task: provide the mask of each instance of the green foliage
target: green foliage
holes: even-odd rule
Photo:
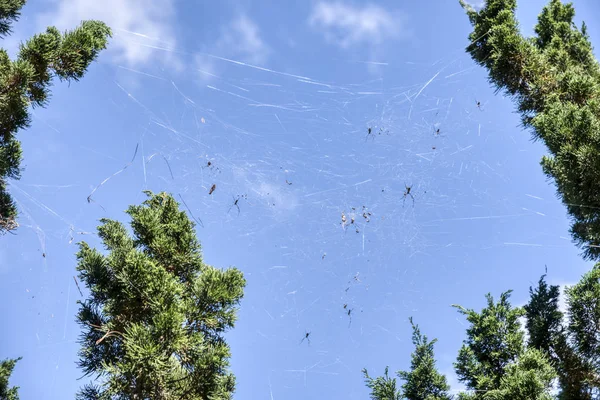
[[[131,206],[127,211],[131,218],[132,237],[120,222],[104,219],[97,230],[109,254],[103,254],[83,242],[77,255],[79,277],[90,290],[90,297],[81,304],[77,319],[82,329],[79,365],[86,374],[97,377],[97,383],[85,386],[78,395],[77,399],[231,399],[235,386],[235,378],[228,369],[230,350],[222,335],[236,322],[237,306],[243,295],[245,281],[241,272],[234,268],[220,270],[206,264],[202,260],[200,244],[196,238],[193,224],[170,195],[147,192],[148,198],[141,206]]]
[[[500,91],[505,91],[515,99],[524,127],[532,129],[534,137],[543,141],[551,154],[543,157],[541,164],[546,175],[556,183],[558,194],[572,219],[571,234],[587,259],[600,260],[600,182],[597,178],[600,173],[600,67],[593,54],[592,48],[584,24],[580,29],[572,22],[575,14],[572,4],[564,4],[559,0],[551,0],[539,16],[534,38],[522,37],[515,14],[517,0],[487,0],[483,8],[477,12],[465,2],[460,0],[473,26],[467,50],[476,62],[488,70],[490,82]]]
[[[82,78],[91,62],[95,60],[101,50],[105,49],[112,31],[103,23],[98,21],[84,21],[76,29],[61,34],[55,27],[48,27],[45,33],[35,35],[24,44],[20,44],[20,50],[16,60],[12,61],[5,50],[0,50],[0,232],[9,231],[17,227],[16,217],[17,213],[16,205],[7,190],[7,179],[19,179],[20,166],[22,157],[20,143],[15,136],[20,129],[27,128],[30,124],[29,106],[45,106],[48,102],[52,81],[55,76],[60,80],[76,81]],[[10,33],[11,23],[17,20],[25,0],[0,0],[0,37]]]
[[[491,294],[486,294],[487,306],[479,313],[471,309],[455,305],[459,312],[465,315],[470,325],[467,331],[467,337],[464,341],[459,353],[455,368],[460,381],[465,383],[468,389],[480,393],[486,393],[491,390],[500,389],[507,366],[517,361],[517,358],[523,353],[523,333],[520,327],[519,318],[524,315],[524,310],[520,308],[513,308],[509,301],[511,290],[501,294],[499,302],[495,303]]]
[[[370,377],[366,369],[362,370],[365,380],[366,386],[371,390],[370,397],[373,400],[401,400],[401,395],[396,386],[396,378],[388,376],[388,368],[386,366],[384,376],[374,378]]]
[[[576,285],[567,288],[568,320],[568,330],[574,349],[568,360],[571,373],[569,377],[577,391],[573,390],[575,394],[583,393],[582,399],[593,398],[592,392],[600,387],[600,296],[600,264],[596,264],[590,272],[586,273]],[[577,398],[573,396],[568,398]]]
[[[460,306],[456,306],[462,314],[466,315],[470,325],[467,331],[467,338],[460,350],[455,367],[460,381],[465,383],[470,392],[458,395],[459,400],[549,400],[553,398],[550,393],[556,372],[544,351],[533,348],[524,349],[524,334],[520,326],[519,320],[527,311],[521,308],[513,308],[509,301],[511,290],[502,294],[496,304],[490,293],[486,295],[487,305],[480,313]],[[540,335],[532,341],[543,343],[544,336]],[[541,324],[541,320],[530,325],[534,328]]]
[[[547,357],[542,351],[535,349],[528,349],[521,355],[517,361],[508,365],[504,371],[504,375],[501,379],[499,387],[484,394],[482,398],[486,400],[552,400],[553,396],[550,393],[552,385],[552,380],[555,378],[556,374]]]
[[[19,18],[20,10],[26,2],[26,0],[2,0],[0,3],[0,37],[4,37],[11,32],[11,23],[15,21]]]
[[[559,309],[559,301],[560,291],[559,286],[546,284],[545,275],[540,278],[537,288],[530,288],[530,302],[525,306],[527,321],[526,326],[529,336],[528,347],[542,351],[550,359],[553,366],[558,374],[560,390],[559,398],[564,400],[571,399],[587,400],[592,398],[591,389],[589,383],[593,375],[589,364],[584,358],[580,356],[570,343],[569,335],[563,324],[563,314]]]
[[[412,318],[409,319],[413,330],[412,341],[415,346],[415,350],[411,355],[411,371],[398,371],[398,376],[406,382],[402,386],[402,393],[404,398],[408,400],[450,400],[448,392],[449,386],[446,381],[446,377],[438,372],[435,365],[434,350],[434,345],[438,339],[428,341],[427,336],[422,335],[418,326],[413,323]]]
[[[0,400],[19,400],[18,391],[18,387],[9,388],[9,379],[16,364],[21,358],[16,359],[6,359],[0,362]]]
[[[590,272],[586,273],[578,283],[571,287],[567,288],[567,300],[569,308],[569,329],[573,333],[578,349],[582,354],[591,359],[596,358],[600,351],[600,332],[598,328],[600,325],[600,265],[597,264]],[[595,367],[600,367],[600,364],[596,364]]]
[[[590,400],[594,399],[594,388],[600,387],[598,379],[590,362],[579,354],[576,349],[572,344],[572,335],[564,333],[558,337],[554,345],[555,353],[558,357],[558,363],[554,366],[558,374],[560,391],[558,397],[561,400]]]
[[[366,385],[371,391],[370,397],[374,400],[398,400],[402,399],[411,400],[447,400],[451,399],[448,393],[449,388],[445,376],[438,372],[435,365],[434,350],[434,346],[436,339],[429,341],[426,336],[422,335],[418,326],[414,324],[412,318],[409,319],[413,330],[412,339],[415,349],[411,355],[411,367],[410,371],[398,371],[396,375],[405,381],[400,390],[397,389],[397,385],[396,378],[388,376],[388,367],[386,367],[384,375],[380,377],[374,378],[369,376],[366,369],[362,371],[364,375]]]
[[[530,299],[527,305],[523,306],[526,312],[526,327],[528,334],[528,347],[534,348],[543,351],[554,363],[558,363],[558,356],[555,351],[555,345],[559,337],[562,333],[562,324],[563,314],[559,309],[559,304],[560,288],[556,285],[549,286],[545,280],[545,274],[540,279],[536,288],[530,287]]]

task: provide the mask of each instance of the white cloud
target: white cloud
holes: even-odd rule
[[[269,209],[276,221],[280,222],[284,221],[292,215],[300,204],[297,192],[287,185],[282,185],[281,182],[276,182],[259,173],[247,168],[249,164],[244,167],[235,167],[233,170],[234,177],[240,187],[244,187],[247,193],[253,193],[253,198],[260,199],[260,205],[265,206]]]
[[[245,62],[258,65],[266,63],[270,52],[269,48],[262,39],[260,35],[260,30],[256,23],[245,15],[240,15],[232,21],[223,29],[221,38],[217,43],[218,50],[224,51],[240,59]]]
[[[206,53],[210,53],[222,57],[230,58],[255,65],[266,65],[271,52],[270,48],[261,37],[260,28],[254,21],[244,14],[240,14],[222,28],[220,35],[213,46],[206,49]],[[204,55],[197,55],[195,58],[195,65],[199,73],[200,80],[205,83],[211,80],[216,76],[217,70],[214,58]]]
[[[196,69],[199,73],[198,75],[200,82],[205,83],[210,82],[213,78],[218,77],[216,69],[215,61],[210,57],[203,55],[196,55],[194,58],[194,64]]]
[[[340,2],[330,2],[320,1],[315,5],[309,18],[309,24],[314,28],[321,31],[327,40],[338,45],[343,48],[348,48],[352,46],[363,44],[377,45],[382,44],[385,40],[398,38],[405,34],[404,19],[400,13],[388,11],[379,6],[371,4],[360,7]]]
[[[478,11],[482,9],[485,5],[485,0],[481,0],[473,1],[475,0],[468,1],[470,0],[465,0],[464,2],[476,11]]]
[[[108,48],[108,53],[112,54],[118,62],[123,62],[130,66],[134,66],[160,60],[173,64],[177,64],[177,59],[174,53],[159,49],[174,49],[176,42],[172,27],[175,21],[174,0],[169,0],[56,0],[56,10],[42,15],[39,22],[43,26],[54,25],[62,30],[71,29],[86,19],[97,19],[103,21],[113,29],[113,38]]]

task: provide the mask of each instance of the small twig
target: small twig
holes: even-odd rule
[[[123,334],[117,331],[108,331],[103,337],[96,341],[96,345],[99,345],[105,338],[110,337],[111,334],[121,334],[119,335],[123,336]]]
[[[120,334],[118,335],[124,336],[121,332],[114,330],[108,330],[104,335],[104,336],[96,341],[96,345],[99,345],[101,342],[112,334]],[[89,322],[88,323],[89,325],[97,330],[98,330],[102,331],[103,329],[101,326],[93,324]]]

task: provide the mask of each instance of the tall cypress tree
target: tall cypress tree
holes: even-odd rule
[[[55,27],[48,27],[45,33],[35,35],[25,43],[20,45],[19,53],[15,61],[11,60],[4,49],[0,49],[0,233],[14,229],[18,226],[16,220],[17,210],[14,201],[7,190],[7,179],[20,179],[20,167],[22,155],[20,142],[16,138],[16,132],[30,125],[29,106],[45,106],[48,102],[52,81],[55,77],[61,80],[76,81],[83,77],[89,65],[106,46],[111,31],[104,23],[97,21],[84,21],[76,29],[61,34]],[[11,32],[11,24],[19,18],[21,9],[27,0],[0,0],[0,37],[4,37]]]
[[[467,51],[477,63],[487,69],[490,82],[499,91],[504,91],[515,99],[524,127],[532,130],[534,138],[541,140],[546,144],[549,154],[543,157],[541,163],[544,173],[555,182],[559,196],[565,205],[572,220],[571,233],[576,243],[583,248],[584,258],[600,260],[600,154],[600,142],[597,138],[600,127],[600,66],[594,57],[585,24],[578,28],[573,21],[575,13],[572,4],[564,4],[559,0],[551,0],[539,15],[534,38],[526,38],[521,34],[515,14],[517,0],[487,0],[481,10],[476,11],[464,1],[460,0],[473,26]]]
[[[18,387],[9,387],[9,379],[17,362],[21,359],[7,359],[0,362],[0,400],[19,400],[18,391]],[[0,21],[0,32],[2,29],[2,24]]]
[[[526,314],[526,329],[528,333],[528,346],[538,349],[544,352],[554,363],[558,363],[558,355],[556,354],[555,345],[559,336],[562,334],[562,324],[563,314],[559,309],[560,286],[556,285],[548,285],[544,275],[539,279],[537,288],[530,287],[530,300],[524,307]]]
[[[78,395],[78,399],[216,399],[230,399],[235,387],[235,378],[228,368],[230,350],[222,335],[236,322],[237,306],[243,295],[245,281],[241,272],[234,268],[220,270],[203,263],[200,245],[195,235],[193,223],[169,194],[147,192],[148,198],[141,206],[130,206],[127,212],[131,218],[132,237],[120,222],[103,219],[97,231],[108,253],[104,254],[82,242],[77,256],[79,276],[90,290],[90,297],[82,303],[77,317],[83,331],[81,338],[80,366],[86,374],[97,378],[95,382],[84,387]]]

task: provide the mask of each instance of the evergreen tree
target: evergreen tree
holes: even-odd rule
[[[559,390],[558,400],[590,400],[598,398],[594,395],[594,391],[598,386],[598,380],[595,376],[594,370],[590,361],[581,356],[572,344],[571,335],[565,332],[557,338],[555,345],[555,351],[558,356],[559,363],[555,366],[559,379]]]
[[[396,378],[388,376],[388,368],[386,366],[384,376],[374,378],[370,377],[366,369],[362,370],[365,380],[366,386],[371,390],[370,397],[373,400],[401,400],[401,395],[396,386],[397,386]]]
[[[560,288],[556,285],[548,285],[545,280],[545,274],[539,279],[537,288],[530,287],[530,300],[524,307],[526,314],[526,327],[528,334],[528,346],[543,351],[556,365],[559,362],[555,347],[559,336],[563,335],[562,328],[563,313],[559,309],[559,304]]]
[[[487,0],[481,10],[476,11],[464,1],[460,0],[473,26],[467,51],[477,63],[487,69],[490,81],[498,91],[503,91],[514,98],[522,118],[523,127],[532,129],[534,138],[543,140],[550,154],[543,157],[541,163],[544,173],[555,182],[559,196],[565,205],[572,220],[571,233],[576,243],[583,248],[583,254],[588,259],[600,260],[600,142],[596,139],[600,128],[600,67],[593,54],[593,50],[584,24],[578,29],[573,22],[575,13],[572,4],[564,4],[559,0],[551,0],[539,15],[534,38],[526,38],[521,34],[515,14],[517,0]]]
[[[235,386],[235,377],[228,370],[230,350],[222,335],[236,322],[237,306],[243,295],[245,281],[241,272],[234,268],[220,270],[203,263],[200,245],[195,235],[194,225],[169,194],[145,192],[149,197],[141,206],[130,206],[127,212],[131,218],[132,237],[120,222],[102,219],[97,232],[109,254],[103,254],[83,242],[77,255],[79,276],[90,290],[90,297],[81,304],[78,317],[82,330],[79,365],[86,374],[97,378],[96,383],[85,386],[78,395],[77,399],[152,399],[159,400],[182,399],[231,399]]]
[[[495,303],[491,294],[486,294],[487,306],[479,313],[470,309],[455,305],[459,312],[465,315],[470,325],[467,330],[467,337],[464,341],[459,353],[455,368],[460,381],[466,384],[467,388],[475,392],[476,396],[482,395],[492,390],[497,390],[501,388],[502,380],[507,372],[506,368],[517,361],[518,357],[523,353],[524,345],[524,334],[520,327],[519,318],[524,315],[524,310],[520,308],[513,308],[509,301],[511,290],[501,294],[499,302]]]
[[[16,138],[16,132],[30,125],[29,106],[45,106],[48,102],[52,81],[56,76],[59,80],[76,81],[83,77],[89,65],[106,46],[111,30],[100,21],[85,21],[74,30],[62,34],[54,27],[48,27],[45,33],[35,35],[20,47],[16,60],[12,61],[4,49],[0,49],[0,232],[12,230],[18,226],[16,219],[17,211],[15,203],[7,190],[7,179],[20,179],[20,166],[22,155],[20,142]],[[18,19],[26,0],[0,0],[0,38],[11,33],[11,24]]]
[[[551,396],[552,382],[556,375],[555,371],[544,352],[536,349],[528,349],[521,355],[517,361],[506,366],[503,377],[501,378],[499,387],[484,394],[481,397],[486,400],[551,400],[555,397]]]
[[[451,398],[448,393],[449,389],[445,376],[438,372],[435,365],[434,350],[434,345],[438,339],[429,341],[427,337],[421,334],[418,326],[414,324],[412,318],[409,319],[413,330],[412,341],[415,346],[415,350],[411,355],[411,367],[410,371],[398,371],[396,375],[405,381],[400,390],[397,389],[397,385],[396,378],[388,376],[388,366],[385,370],[384,376],[373,378],[369,376],[367,370],[363,369],[366,385],[371,391],[371,399],[376,400],[397,400],[401,399],[412,400],[450,400]]]
[[[558,374],[560,391],[559,398],[563,400],[583,400],[592,399],[591,389],[589,385],[592,373],[589,363],[576,352],[570,342],[568,333],[563,325],[563,314],[559,309],[560,288],[556,285],[548,285],[545,280],[545,274],[540,279],[536,288],[530,288],[530,301],[525,307],[527,320],[526,327],[529,335],[528,346],[541,351],[551,360],[553,366]]]
[[[579,350],[583,355],[590,359],[597,359],[595,367],[600,367],[600,273],[600,265],[596,265],[590,272],[586,273],[578,283],[566,290],[569,309],[569,329],[573,334]]]
[[[600,385],[600,264],[596,264],[590,272],[586,273],[578,283],[566,289],[568,309],[568,330],[578,357],[585,361],[574,365],[580,368],[573,368],[572,376],[579,381],[583,382],[583,391],[588,394],[588,398],[593,398],[590,393],[599,391]]]
[[[428,341],[427,336],[422,335],[418,326],[414,324],[412,318],[409,319],[413,330],[412,341],[415,346],[415,350],[411,355],[411,367],[410,371],[402,371],[398,372],[398,376],[406,382],[402,386],[402,393],[404,398],[408,400],[449,400],[450,398],[448,391],[450,389],[445,376],[438,372],[435,365],[434,350],[434,345],[438,339]]]
[[[21,359],[20,358],[16,359],[6,359],[0,362],[0,400],[19,400],[18,391],[18,387],[9,388],[9,380],[16,363]],[[2,29],[2,23],[0,20],[0,33]]]

